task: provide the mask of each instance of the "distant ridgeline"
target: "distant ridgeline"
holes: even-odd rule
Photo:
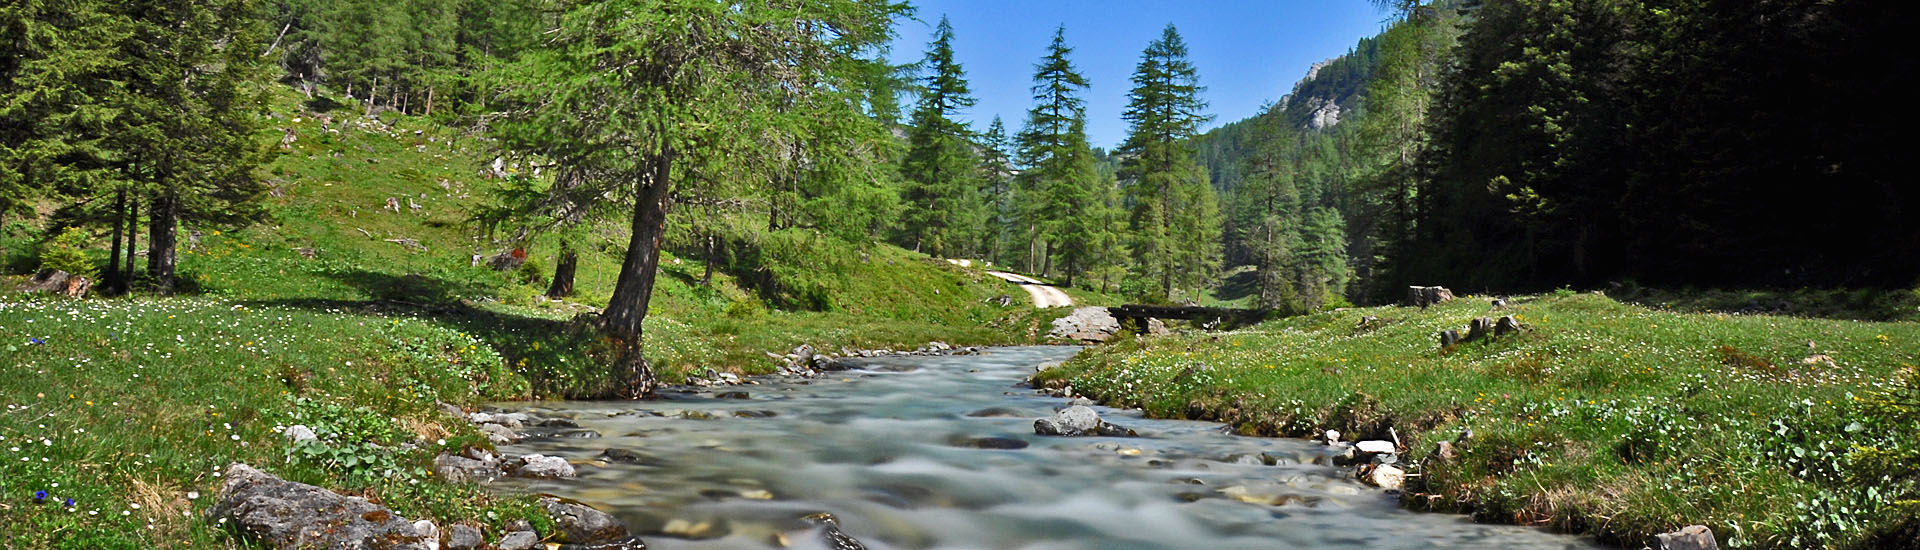
[[[1241,176],[1240,164],[1251,153],[1253,137],[1251,127],[1256,120],[1278,117],[1288,127],[1300,130],[1320,130],[1338,125],[1343,119],[1357,112],[1367,95],[1368,84],[1379,63],[1377,37],[1361,38],[1348,53],[1313,64],[1302,79],[1295,83],[1292,90],[1264,112],[1256,116],[1227,124],[1196,137],[1195,146],[1199,160],[1208,170],[1216,190],[1224,193],[1234,188]]]

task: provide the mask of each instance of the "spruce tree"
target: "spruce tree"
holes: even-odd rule
[[[1023,203],[1016,197],[1015,176],[1016,172],[1011,153],[1013,146],[1012,138],[1006,132],[1003,120],[996,115],[990,123],[986,132],[980,136],[981,168],[985,181],[986,199],[993,205],[988,229],[993,235],[988,261],[994,264],[1004,263],[1004,258],[1012,257],[1011,251],[1019,237],[1020,217],[1018,213]]]
[[[919,98],[911,117],[908,152],[902,164],[902,174],[908,180],[904,197],[907,208],[902,219],[905,241],[908,246],[935,256],[946,257],[972,254],[979,251],[989,209],[982,192],[982,180],[971,132],[965,123],[955,119],[967,108],[974,104],[963,69],[955,59],[951,45],[954,30],[944,16],[939,23],[920,67],[925,73]]]
[[[1066,45],[1062,26],[1057,28],[1046,53],[1036,66],[1031,90],[1034,103],[1019,139],[1021,164],[1028,168],[1021,174],[1032,194],[1029,225],[1034,228],[1033,238],[1043,259],[1044,271],[1051,275],[1054,257],[1060,260],[1069,285],[1077,272],[1089,264],[1097,224],[1085,219],[1094,209],[1098,176],[1093,155],[1086,136],[1084,100],[1080,96],[1089,86],[1087,79],[1074,68],[1069,57],[1073,50]]]
[[[1125,159],[1119,176],[1131,207],[1129,223],[1135,275],[1159,282],[1161,298],[1173,299],[1175,285],[1196,286],[1207,282],[1220,268],[1219,211],[1213,191],[1188,142],[1207,119],[1196,69],[1187,58],[1187,46],[1171,23],[1159,38],[1149,44],[1131,79],[1134,87],[1129,94],[1129,104],[1122,116],[1130,123],[1130,134],[1118,152]]]
[[[130,59],[115,51],[131,30],[127,19],[107,1],[74,0],[57,2],[22,2],[0,9],[0,57],[0,228],[9,216],[30,215],[34,204],[49,196],[84,194],[90,189],[115,187],[122,178],[117,169],[115,152],[101,146],[118,101],[125,97],[122,82],[115,77]]]
[[[115,105],[119,112],[102,146],[118,152],[124,172],[148,201],[149,229],[148,273],[160,294],[174,290],[179,225],[183,223],[205,226],[237,226],[255,221],[265,214],[260,202],[267,187],[251,173],[267,158],[258,134],[268,75],[259,55],[264,48],[253,1],[146,0],[121,3],[117,8],[131,23],[131,36],[119,42],[120,54],[131,60],[115,75],[127,88]]]

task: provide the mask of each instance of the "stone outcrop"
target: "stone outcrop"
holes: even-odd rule
[[[317,548],[331,550],[385,549],[394,550],[439,550],[438,533],[429,522],[414,523],[394,514],[387,508],[356,497],[343,496],[315,486],[287,481],[243,464],[235,463],[227,468],[218,503],[208,514],[217,521],[221,520],[240,536],[282,550]]]
[[[1121,330],[1120,322],[1110,314],[1106,307],[1082,307],[1074,309],[1069,315],[1053,321],[1052,328],[1046,337],[1050,339],[1072,341],[1086,343],[1098,343],[1107,341]]]

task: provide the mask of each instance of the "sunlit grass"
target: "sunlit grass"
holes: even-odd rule
[[[1116,404],[1142,407],[1155,416],[1219,419],[1251,434],[1305,437],[1333,428],[1358,437],[1384,438],[1393,426],[1420,459],[1469,428],[1474,434],[1455,463],[1430,463],[1405,499],[1414,506],[1470,511],[1492,521],[1555,525],[1638,546],[1657,533],[1696,523],[1710,525],[1730,547],[1798,548],[1860,543],[1859,535],[1886,521],[1895,488],[1849,480],[1840,463],[1856,445],[1916,438],[1916,427],[1880,433],[1860,426],[1858,400],[1886,391],[1896,370],[1914,365],[1920,349],[1920,325],[1646,310],[1591,294],[1519,298],[1505,311],[1491,312],[1486,300],[1463,299],[1427,310],[1391,307],[1344,310],[1275,321],[1226,335],[1194,335],[1129,342],[1093,351],[1042,377]],[[1528,328],[1524,333],[1439,349],[1436,332],[1463,326],[1473,317],[1513,314]],[[1381,319],[1369,328],[1358,325],[1364,315]]]

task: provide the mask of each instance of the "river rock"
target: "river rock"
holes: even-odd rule
[[[1105,307],[1082,307],[1074,309],[1069,315],[1052,321],[1052,328],[1046,337],[1050,339],[1092,343],[1106,342],[1121,330],[1121,325]]]
[[[489,441],[497,445],[502,444],[514,443],[519,441],[523,438],[512,430],[499,424],[488,423],[479,425],[480,430],[487,435]]]
[[[512,430],[518,430],[525,427],[525,421],[529,418],[524,414],[520,413],[500,414],[477,412],[468,416],[469,421],[475,424],[497,424]]]
[[[1061,410],[1052,417],[1035,420],[1035,430],[1037,434],[1059,436],[1087,436],[1094,435],[1124,437],[1129,437],[1137,435],[1133,430],[1114,425],[1101,419],[1093,409],[1080,405],[1074,405]]]
[[[1021,417],[1026,415],[1017,410],[1005,407],[991,407],[966,413],[966,417],[987,418],[1012,417]]]
[[[521,457],[511,470],[511,474],[515,477],[538,479],[565,479],[575,477],[576,473],[572,465],[564,458],[534,454]]]
[[[1401,489],[1406,478],[1405,472],[1396,466],[1389,464],[1380,464],[1361,470],[1360,477],[1364,482],[1383,489],[1394,490]]]
[[[528,530],[521,530],[512,532],[503,537],[496,546],[500,550],[531,550],[535,548],[539,541],[538,536],[535,532]]]
[[[980,437],[961,440],[957,442],[957,446],[983,449],[1006,450],[1015,450],[1027,448],[1030,444],[1025,441],[1017,439],[1002,437]]]
[[[841,530],[836,517],[829,513],[819,513],[806,516],[803,520],[818,527],[819,531],[818,540],[831,550],[866,550],[864,544]]]
[[[286,481],[241,463],[234,463],[226,469],[219,501],[209,514],[215,520],[222,520],[241,537],[261,542],[281,550],[304,548],[350,549],[377,548],[396,550],[439,550],[435,533],[423,531],[420,526],[394,514],[387,508],[356,497],[343,496],[315,486]]]
[[[495,479],[504,475],[499,463],[495,461],[474,459],[441,452],[434,460],[433,466],[435,475],[447,480],[456,482],[473,481],[485,481]]]
[[[446,550],[475,550],[485,543],[482,534],[477,528],[463,524],[456,524],[449,527],[446,532]]]
[[[556,532],[555,540],[562,543],[583,544],[595,544],[619,541],[626,538],[629,534],[625,525],[612,516],[582,504],[551,497],[543,497],[538,500],[538,504],[554,520]]]
[[[1709,527],[1702,525],[1692,525],[1673,532],[1656,535],[1660,550],[1719,550],[1717,542]]]
[[[1354,446],[1358,452],[1369,455],[1376,454],[1390,454],[1396,452],[1396,447],[1393,442],[1381,440],[1369,440],[1357,442]]]

